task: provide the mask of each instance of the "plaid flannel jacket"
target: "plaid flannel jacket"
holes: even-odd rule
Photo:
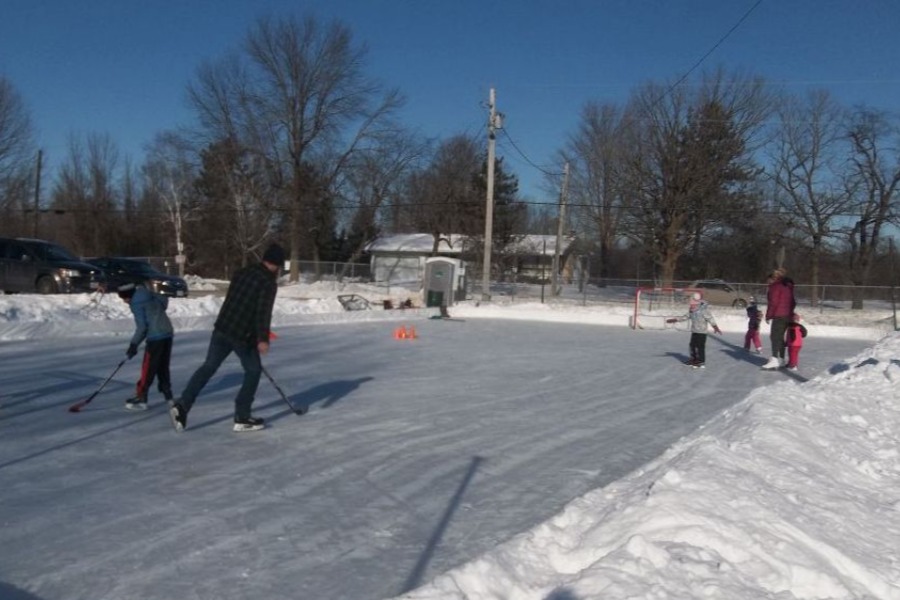
[[[277,290],[276,274],[269,271],[261,262],[238,270],[232,278],[225,299],[214,326],[215,329],[236,343],[245,343],[252,346],[261,341],[268,341],[273,307]]]

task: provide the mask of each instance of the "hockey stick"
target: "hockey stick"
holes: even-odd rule
[[[307,409],[304,407],[295,407],[288,398],[280,386],[276,382],[265,367],[263,365],[262,370],[282,399],[291,409],[295,414],[302,415],[306,413]]]
[[[96,391],[95,391],[86,399],[76,403],[69,407],[69,412],[79,412],[82,408],[90,403],[102,390],[115,375],[128,359],[126,356],[116,367],[113,371],[99,387]]]

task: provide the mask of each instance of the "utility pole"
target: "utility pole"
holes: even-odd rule
[[[495,89],[491,87],[489,97],[488,149],[487,164],[485,232],[484,239],[482,301],[489,301],[491,297],[490,292],[491,256],[492,244],[494,177],[495,147],[495,129],[501,128],[500,115],[496,112],[495,99]]]
[[[554,253],[551,286],[551,292],[553,296],[558,296],[561,292],[561,287],[559,283],[560,258],[565,219],[569,170],[569,163],[565,162],[563,178],[560,195],[560,206],[558,216],[558,223],[555,248]]]
[[[39,235],[40,196],[41,171],[42,169],[42,150],[38,150],[36,170],[35,181],[34,206],[33,237],[38,239]]]

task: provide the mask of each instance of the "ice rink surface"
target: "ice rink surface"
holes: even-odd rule
[[[131,360],[81,414],[65,410],[94,391],[121,359],[128,338],[110,337],[31,340],[0,344],[0,520],[0,589],[8,600],[323,598],[331,600],[369,600],[402,594],[558,513],[568,501],[632,472],[755,388],[786,380],[804,381],[872,344],[867,340],[809,337],[797,373],[759,371],[765,359],[742,350],[742,335],[709,336],[706,370],[685,368],[689,333],[670,331],[634,331],[622,327],[498,320],[415,321],[418,340],[394,340],[392,322],[368,322],[282,328],[264,364],[295,405],[309,406],[307,415],[295,416],[263,377],[254,409],[269,425],[263,433],[232,433],[232,401],[242,379],[237,359],[229,358],[198,399],[184,433],[174,434],[157,391],[150,395],[151,410],[135,414],[122,409],[138,375],[138,362]],[[172,363],[176,396],[205,355],[210,331],[178,333]]]

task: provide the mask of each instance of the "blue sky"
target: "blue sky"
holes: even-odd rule
[[[520,180],[522,193],[531,200],[553,200],[555,192],[546,188],[538,165],[549,171],[562,170],[553,157],[577,127],[580,109],[588,100],[623,103],[635,87],[647,82],[671,83],[693,67],[750,10],[750,14],[699,68],[744,69],[797,92],[814,87],[828,88],[844,104],[864,104],[892,111],[900,111],[900,8],[895,0],[503,0],[488,2],[468,0],[246,0],[4,0],[0,17],[0,70],[22,95],[34,121],[50,172],[63,159],[69,134],[108,133],[125,155],[140,163],[144,147],[156,132],[192,122],[184,91],[199,65],[235,49],[258,17],[314,14],[325,20],[338,18],[352,30],[356,41],[369,47],[367,73],[406,94],[403,121],[430,137],[485,131],[489,88],[496,88],[498,110],[505,115],[504,126],[515,147],[500,135],[497,150]]]

